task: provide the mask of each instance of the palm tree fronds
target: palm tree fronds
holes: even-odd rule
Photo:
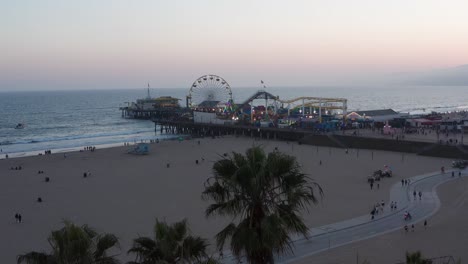
[[[45,264],[56,263],[52,261],[52,256],[45,253],[32,251],[28,253],[21,255],[20,254],[17,258],[17,263],[19,264],[23,263],[28,264]]]

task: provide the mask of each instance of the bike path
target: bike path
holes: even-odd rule
[[[391,210],[390,206],[390,202],[386,202],[384,210],[372,219],[370,213],[365,215],[323,226],[311,228],[308,239],[299,236],[293,237],[293,245],[294,255],[286,255],[276,258],[274,262],[281,263],[291,263],[300,259],[334,248],[394,231],[403,229],[406,224],[410,228],[412,224],[415,224],[428,218],[437,212],[440,207],[440,202],[435,189],[440,185],[451,180],[458,180],[458,169],[454,178],[451,175],[451,171],[420,175],[409,178],[410,184],[402,186],[400,182],[393,185],[390,190],[390,201],[395,201],[397,204],[397,210]],[[239,261],[228,251],[224,253],[223,263],[239,263]],[[409,211],[413,218],[408,221],[403,220],[405,211]],[[422,194],[421,200],[417,194],[415,199],[413,195],[414,190],[418,194],[420,190]],[[462,173],[462,178],[468,175],[466,168]]]

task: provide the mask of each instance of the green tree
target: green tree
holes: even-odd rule
[[[406,252],[406,263],[409,264],[431,264],[432,262],[431,260],[423,258],[421,252],[419,251],[415,251],[417,252]]]
[[[109,256],[106,251],[119,246],[117,237],[111,234],[99,234],[95,231],[86,225],[78,226],[68,221],[64,221],[64,227],[59,230],[52,231],[48,241],[52,249],[50,254],[34,251],[18,256],[17,261],[18,264],[24,263],[29,264],[115,264],[120,262],[115,259],[115,255]]]
[[[154,227],[154,239],[147,237],[141,237],[134,239],[132,248],[127,252],[130,254],[136,254],[136,260],[128,264],[145,264],[168,263],[172,264],[179,263],[213,263],[211,259],[207,257],[206,250],[208,245],[206,241],[199,237],[189,235],[187,220],[185,219],[170,225],[163,221],[156,219],[156,223]]]
[[[233,221],[217,234],[216,238],[218,250],[222,251],[226,242],[230,238],[230,248],[233,254],[240,259],[244,255],[250,264],[274,263],[274,254],[279,255],[293,251],[291,233],[303,235],[307,237],[308,229],[301,216],[301,211],[308,209],[310,205],[318,202],[318,195],[323,196],[322,188],[301,171],[301,168],[294,157],[277,151],[272,152],[267,155],[261,147],[255,146],[246,151],[245,156],[239,153],[234,152],[230,155],[219,160],[213,165],[214,176],[207,180],[202,198],[214,201],[206,210],[206,216],[219,215],[233,217]]]

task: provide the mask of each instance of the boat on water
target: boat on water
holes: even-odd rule
[[[15,127],[15,129],[24,129],[25,127],[26,126],[22,123],[18,123]]]

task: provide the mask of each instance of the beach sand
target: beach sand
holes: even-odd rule
[[[455,180],[439,186],[437,191],[442,204],[441,208],[435,215],[428,219],[428,225],[425,230],[423,222],[415,225],[415,231],[406,233],[402,230],[394,232],[359,242],[354,243],[334,249],[294,262],[298,264],[313,263],[335,264],[342,263],[356,263],[357,258],[360,264],[366,260],[371,264],[379,263],[384,264],[393,264],[405,261],[405,251],[411,252],[420,251],[425,258],[434,258],[444,256],[452,256],[456,260],[461,259],[464,264],[468,259],[468,253],[467,249],[468,241],[468,227],[466,224],[468,221],[468,179],[467,177]]]
[[[0,173],[2,181],[0,188],[0,229],[2,233],[0,240],[0,259],[7,263],[14,263],[18,254],[35,250],[49,250],[47,240],[50,231],[61,227],[64,218],[79,224],[87,224],[101,232],[115,233],[120,239],[122,252],[119,258],[125,261],[134,258],[126,254],[134,237],[151,235],[156,217],[171,222],[188,218],[192,232],[208,239],[214,244],[213,236],[231,220],[226,217],[205,218],[204,212],[210,202],[201,200],[205,180],[212,175],[212,164],[224,154],[232,151],[243,152],[254,144],[263,145],[268,152],[276,147],[282,151],[296,156],[304,171],[323,187],[325,193],[322,202],[303,215],[310,228],[369,213],[374,204],[384,199],[388,203],[389,187],[403,178],[440,170],[441,166],[449,167],[451,160],[390,152],[350,149],[348,154],[342,149],[304,145],[281,141],[255,141],[249,138],[236,137],[200,138],[201,144],[197,143],[198,139],[181,141],[164,141],[152,144],[149,156],[139,156],[126,154],[127,147],[99,149],[95,152],[78,152],[68,153],[66,158],[61,154],[0,160]],[[384,165],[389,165],[393,170],[395,177],[381,181],[380,188],[371,191],[366,179],[374,170],[383,169]],[[14,217],[15,212],[22,213],[24,223],[16,224]],[[83,173],[90,171],[92,176],[83,179]],[[9,169],[20,165],[24,168],[18,171]],[[44,181],[44,177],[50,177],[49,184]],[[38,197],[43,199],[42,203],[35,202]],[[43,170],[45,174],[37,174],[38,170]],[[196,159],[200,161],[199,165],[194,164]],[[170,162],[170,168],[165,167]]]

